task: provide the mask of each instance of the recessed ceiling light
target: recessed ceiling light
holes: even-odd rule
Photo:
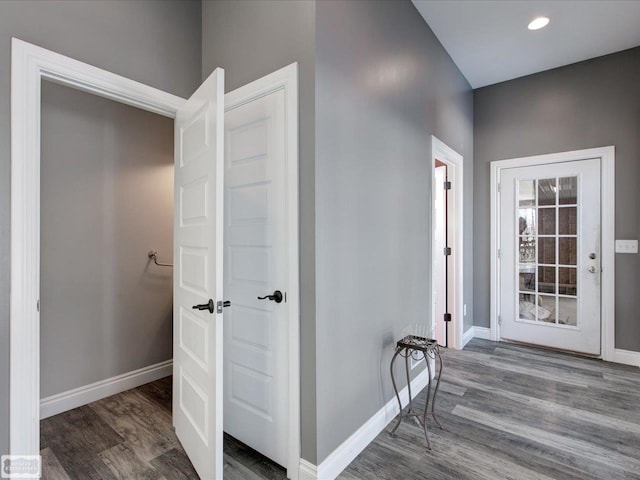
[[[549,18],[545,17],[537,17],[528,24],[528,29],[531,30],[538,30],[546,26],[549,22]]]

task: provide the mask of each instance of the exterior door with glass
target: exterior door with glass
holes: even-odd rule
[[[601,260],[601,214],[600,159],[586,159],[578,161],[503,169],[500,173],[500,228],[499,243],[500,307],[499,318],[500,338],[594,355],[601,354]]]

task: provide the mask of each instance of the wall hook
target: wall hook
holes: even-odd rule
[[[148,252],[148,258],[153,260],[156,265],[161,266],[173,267],[173,264],[166,263],[162,263],[158,261],[158,252],[153,250]]]

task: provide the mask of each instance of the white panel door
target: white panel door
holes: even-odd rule
[[[224,109],[224,71],[217,68],[177,113],[175,124],[175,155],[174,286],[173,409],[173,418],[176,434],[199,475],[203,479],[222,479],[223,471],[222,380],[223,318],[216,302],[223,300],[223,201],[224,151],[223,147]]]
[[[435,316],[433,320],[434,338],[440,346],[445,346],[447,341],[445,330],[444,314],[446,313],[446,284],[447,280],[444,250],[446,246],[445,235],[446,222],[445,193],[443,186],[446,179],[446,167],[440,166],[435,168],[435,175],[434,194],[435,198],[433,215],[434,219],[435,240],[434,247],[434,281],[433,290],[434,294]]]
[[[601,320],[600,315],[601,290],[600,159],[587,160],[505,169],[500,172],[501,197],[500,202],[500,292],[501,338],[595,355],[600,355]]]
[[[279,291],[285,297],[288,287],[287,281],[288,265],[286,184],[285,115],[285,95],[282,89],[226,111],[225,119],[225,293],[234,306],[225,316],[224,383],[224,426],[226,432],[281,465],[287,466],[288,348],[286,300],[257,299]]]

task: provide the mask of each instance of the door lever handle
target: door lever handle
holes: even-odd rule
[[[269,295],[266,295],[262,297],[257,297],[257,299],[262,300],[263,300],[267,299],[271,301],[275,301],[277,303],[281,303],[283,299],[283,295],[281,291],[277,290],[275,290],[273,294]]]
[[[191,308],[193,309],[202,310],[209,310],[209,312],[213,314],[215,311],[215,307],[214,302],[211,298],[208,303],[195,305]]]

